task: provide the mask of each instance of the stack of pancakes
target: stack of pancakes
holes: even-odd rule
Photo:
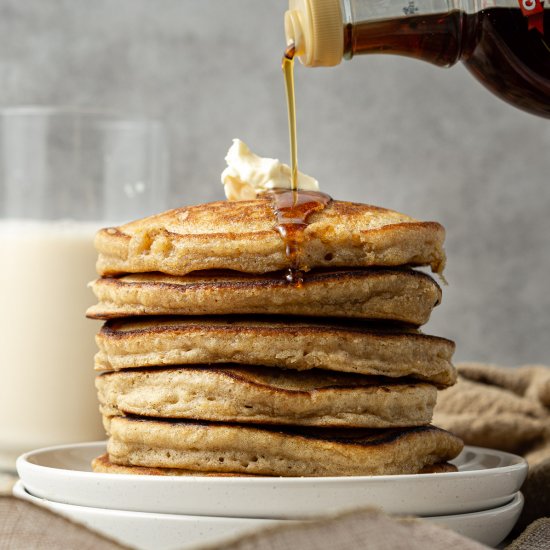
[[[365,205],[334,201],[308,218],[299,254],[300,264],[309,268],[300,284],[286,282],[284,274],[288,264],[284,242],[274,227],[274,213],[269,196],[250,201],[220,202],[178,209],[115,228],[101,230],[96,238],[100,279],[91,284],[99,302],[88,311],[88,317],[107,320],[97,337],[96,370],[105,371],[96,378],[100,407],[109,437],[107,454],[93,461],[95,471],[176,475],[244,475],[311,476],[399,474],[453,469],[445,463],[459,453],[463,444],[455,435],[430,425],[437,389],[452,385],[457,377],[451,359],[455,344],[443,338],[424,335],[418,330],[441,299],[441,289],[431,277],[412,268],[425,265],[440,273],[444,264],[444,229],[435,222],[420,222],[396,212]]]

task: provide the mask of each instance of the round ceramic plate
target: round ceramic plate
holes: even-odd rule
[[[430,517],[432,518],[422,518],[449,528],[462,535],[492,547],[496,546],[506,538],[518,520],[524,505],[524,499],[521,492],[517,492],[511,502],[503,506],[479,512],[475,512],[464,514]]]
[[[32,496],[24,488],[20,481],[14,488],[14,495],[44,507],[86,526],[111,538],[140,550],[174,549],[183,550],[194,548],[199,544],[220,545],[228,540],[269,526],[294,523],[288,520],[276,520],[248,518],[214,517],[135,512],[78,506],[58,503]],[[518,518],[523,506],[523,496],[518,492],[507,505],[489,510],[465,514],[423,518],[424,520],[443,525],[463,535],[488,545],[495,546],[501,542],[510,531]]]
[[[21,456],[17,462],[17,470],[26,489],[35,496],[56,502],[101,508],[158,513],[253,518],[304,519],[366,506],[377,506],[388,513],[424,516],[445,515],[485,510],[507,504],[521,487],[527,472],[527,464],[521,457],[498,451],[468,446],[454,461],[460,472],[416,475],[297,478],[252,477],[187,477],[147,476],[92,473],[90,466],[91,459],[105,452],[105,443],[87,443],[41,449]]]

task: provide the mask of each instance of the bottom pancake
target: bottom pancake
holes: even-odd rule
[[[104,419],[110,435],[107,449],[110,461],[123,466],[139,466],[149,468],[174,468],[205,472],[220,472],[274,476],[324,476],[414,474],[429,466],[452,459],[460,453],[464,444],[458,437],[444,430],[431,426],[375,430],[371,429],[332,429],[284,427],[272,428],[229,424],[158,420],[147,420],[136,418],[115,417]]]
[[[118,474],[141,475],[179,476],[182,477],[188,476],[219,477],[261,477],[248,474],[225,473],[213,472],[203,472],[173,468],[157,468],[134,466],[126,466],[115,464],[110,461],[107,453],[106,453],[92,460],[92,468],[94,472],[99,473]],[[433,465],[424,467],[419,473],[421,474],[428,473],[441,473],[458,472],[457,466],[447,462],[441,462]]]
[[[134,466],[127,466],[115,464],[110,461],[107,453],[104,454],[91,461],[92,470],[97,473],[123,474],[142,475],[181,476],[226,477],[259,477],[248,474],[225,473],[215,472],[204,472],[173,468],[158,468]]]

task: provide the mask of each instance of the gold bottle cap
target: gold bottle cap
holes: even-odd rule
[[[289,0],[289,10],[285,14],[285,31],[287,44],[293,42],[296,49],[296,54],[305,66],[333,66],[338,64],[342,61],[344,46],[344,30],[343,19],[340,6],[340,0]]]

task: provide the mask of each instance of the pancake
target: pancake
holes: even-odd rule
[[[284,242],[275,228],[276,221],[271,200],[267,195],[254,200],[244,201],[223,201],[176,209],[117,227],[103,229],[96,234],[95,245],[99,253],[97,269],[101,277],[130,273],[160,272],[173,275],[184,275],[193,271],[215,269],[228,269],[250,273],[263,273],[287,269],[289,265]],[[446,262],[443,248],[444,228],[436,222],[422,222],[400,213],[373,206],[333,200],[326,208],[309,216],[298,262],[303,270],[322,267],[429,265],[436,272],[441,273]]]
[[[211,473],[207,472],[200,472],[174,468],[151,468],[135,466],[126,466],[114,464],[110,461],[107,453],[93,459],[91,465],[93,471],[99,473],[143,475],[181,476],[226,477],[258,477],[247,474],[240,474],[215,472]]]
[[[90,285],[100,303],[87,310],[88,317],[105,319],[129,316],[148,315],[274,314],[379,319],[391,320],[418,325],[427,323],[432,309],[441,302],[441,289],[430,276],[412,270],[398,269],[360,269],[308,273],[300,286],[287,283],[281,273],[262,275],[250,275],[233,272],[202,272],[178,277],[154,273],[129,275],[118,278],[101,278]]]
[[[233,477],[237,476],[244,477],[260,477],[244,474],[222,473],[215,473],[201,472],[172,468],[150,468],[135,466],[124,466],[112,463],[109,459],[108,454],[104,454],[92,460],[92,468],[94,472],[101,473],[116,474],[178,476],[184,477],[189,476],[222,477]],[[418,473],[445,473],[458,471],[455,465],[445,462],[427,466]]]
[[[311,429],[303,428],[272,428],[225,424],[198,423],[114,417],[110,421],[110,437],[107,448],[110,461],[116,464],[151,468],[179,468],[199,471],[240,473],[283,476],[323,476],[409,474],[417,473],[427,466],[453,459],[463,448],[462,440],[450,433],[432,426],[378,430]]]
[[[107,321],[95,338],[100,350],[95,358],[96,370],[115,370],[155,366],[212,364],[229,363],[275,367],[296,370],[319,369],[395,378],[409,376],[444,386],[453,385],[457,374],[451,363],[455,343],[447,339],[425,335],[414,329],[396,329],[366,328],[352,324],[297,319],[290,321],[267,318],[262,320],[235,318],[198,318],[172,317]]]
[[[402,380],[395,380],[315,370],[302,372],[256,367],[224,367],[214,368],[138,369],[104,374],[96,378],[101,413],[107,416],[123,415],[245,423],[315,426],[384,428],[426,425],[430,423],[437,392],[433,385]]]

